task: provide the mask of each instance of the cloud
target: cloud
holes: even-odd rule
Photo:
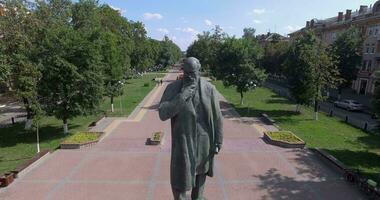
[[[260,20],[254,20],[252,21],[256,24],[262,24],[262,21]]]
[[[180,17],[179,20],[183,22],[181,23],[188,23],[188,20],[185,19],[185,17]]]
[[[295,26],[289,25],[285,27],[284,28],[290,33],[296,31],[302,28],[301,26]]]
[[[158,28],[157,31],[164,34],[168,34],[169,32],[169,30],[165,28]]]
[[[188,28],[183,28],[182,31],[186,33],[190,33],[196,35],[199,33],[198,31],[190,27],[186,27]]]
[[[161,14],[157,13],[150,13],[148,12],[143,14],[143,18],[146,20],[152,20],[154,19],[159,20],[163,18],[163,16]]]
[[[207,26],[212,26],[213,25],[212,21],[208,20],[210,19],[205,19],[204,22]]]
[[[112,9],[117,11],[121,14],[125,13],[127,11],[121,8],[110,5],[109,5]]]
[[[266,13],[266,9],[255,9],[254,8],[253,13],[257,15],[261,15]]]
[[[253,10],[249,12],[248,11],[248,15],[262,15],[267,13],[269,12],[265,9],[255,9]]]

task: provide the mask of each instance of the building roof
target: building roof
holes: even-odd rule
[[[343,20],[339,21],[338,16],[336,16],[324,19],[318,19],[314,18],[309,22],[313,21],[313,28],[327,27],[350,23],[353,21],[362,19],[375,15],[379,14],[380,8],[380,0],[379,0],[372,6],[373,5],[367,6],[361,6],[360,9],[355,10],[357,11],[346,10],[346,13],[343,14]],[[290,36],[295,35],[300,32],[309,27],[305,27],[301,29],[296,31],[289,34]],[[351,11],[351,15],[352,16],[347,19],[345,19],[347,14],[347,11]]]
[[[260,41],[267,42],[274,41],[272,40],[276,37],[279,37],[276,39],[283,40],[287,40],[288,38],[281,35],[277,33],[272,33],[268,32],[267,34],[263,34],[259,35],[256,36],[256,39]]]

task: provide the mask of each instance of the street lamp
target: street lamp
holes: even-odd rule
[[[38,120],[36,124],[37,132],[36,130],[37,134],[36,133],[37,136],[37,153],[40,153],[40,149],[39,138],[39,125]]]
[[[120,106],[121,114],[123,114],[122,103],[123,96],[124,88],[123,89],[124,83],[121,81],[119,81],[120,86],[121,84],[122,93],[120,97]]]

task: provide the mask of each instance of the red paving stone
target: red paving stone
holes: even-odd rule
[[[170,138],[170,123],[159,121],[156,107],[165,88],[161,87],[157,97],[152,104],[142,109],[148,109],[141,122],[135,122],[124,119],[99,143],[91,148],[83,150],[59,150],[55,152],[47,159],[18,179],[10,187],[0,190],[0,199],[14,200],[23,199],[50,199],[79,200],[84,199],[95,200],[100,199],[147,200],[167,200],[172,198],[169,180],[171,139]],[[356,188],[344,182],[342,178],[323,161],[307,150],[292,150],[271,146],[262,141],[262,134],[252,126],[232,119],[224,119],[224,128],[225,136],[222,152],[216,158],[215,177],[207,179],[205,194],[209,200],[241,200],[274,199],[364,199]],[[165,131],[162,146],[145,146],[145,140],[157,131]],[[177,75],[172,73],[167,79],[174,80]]]

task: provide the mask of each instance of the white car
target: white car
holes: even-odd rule
[[[359,111],[363,110],[363,105],[358,102],[354,100],[342,100],[340,101],[336,101],[334,102],[334,106],[349,110],[350,111]]]

